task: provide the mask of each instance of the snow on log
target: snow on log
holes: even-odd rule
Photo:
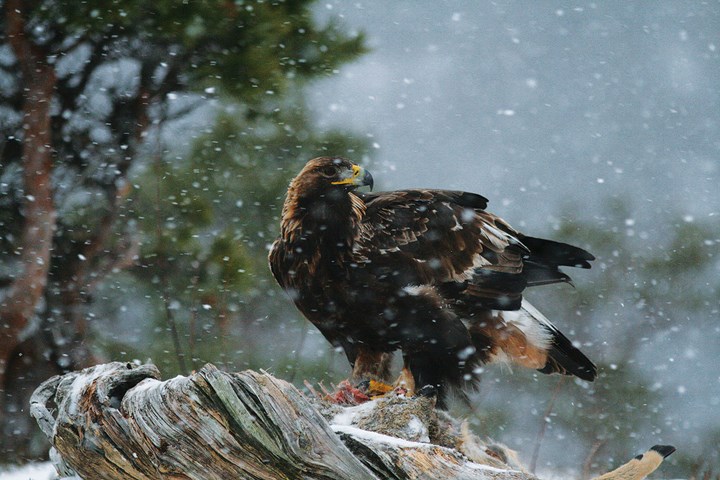
[[[380,399],[355,407],[329,405],[304,395],[293,386],[268,374],[251,371],[226,373],[209,364],[193,375],[161,381],[158,369],[153,365],[137,365],[115,362],[52,378],[38,387],[31,400],[31,413],[53,445],[51,456],[61,476],[77,475],[84,479],[319,479],[443,479],[447,478],[537,480],[533,476],[502,463],[503,457],[474,439],[461,435],[456,422],[434,408],[433,399],[393,397]],[[462,453],[464,444],[473,452],[474,463]]]

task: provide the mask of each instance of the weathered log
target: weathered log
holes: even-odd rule
[[[293,386],[268,374],[255,372],[225,373],[209,364],[190,376],[161,381],[156,366],[110,363],[48,380],[35,391],[31,401],[31,413],[54,447],[51,454],[61,475],[77,474],[84,479],[305,479],[430,479],[434,478],[493,479],[536,479],[531,475],[509,467],[480,448],[478,458],[487,458],[487,466],[473,462],[454,447],[462,443],[455,427],[435,411],[429,399],[387,398],[364,406],[345,409],[325,406],[303,395]]]

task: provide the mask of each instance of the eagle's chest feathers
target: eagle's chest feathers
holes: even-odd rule
[[[343,307],[337,303],[344,297],[352,276],[348,269],[355,267],[353,248],[365,210],[364,202],[354,195],[348,194],[342,198],[318,198],[311,202],[300,202],[288,211],[283,222],[282,236],[286,246],[286,269],[289,273],[287,288],[294,290],[297,296],[296,301],[315,310],[320,308],[334,310]],[[332,290],[333,302],[328,301]]]

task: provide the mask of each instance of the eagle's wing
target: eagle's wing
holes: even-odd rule
[[[571,281],[560,269],[561,265],[588,268],[594,257],[583,249],[562,243],[522,235],[501,218],[485,211],[487,200],[476,194],[439,190],[404,190],[363,196],[367,210],[354,249],[358,263],[364,262],[367,268],[387,281],[395,280],[397,286],[430,285],[460,318],[468,319],[469,330],[479,356],[485,361],[504,358],[547,373],[573,374],[591,381],[595,376],[595,365],[543,316],[522,299],[522,292],[528,286]],[[498,310],[506,311],[501,314],[492,313]]]
[[[396,281],[398,285],[435,285],[451,296],[459,294],[485,308],[520,309],[521,294],[528,281],[523,275],[523,259],[529,257],[530,251],[522,242],[521,235],[502,219],[485,211],[487,200],[482,196],[465,192],[437,190],[404,190],[362,195],[367,207],[354,248],[355,257],[383,278]]]
[[[528,286],[570,281],[570,277],[560,270],[561,265],[590,268],[589,261],[595,258],[584,250],[567,244],[522,235],[501,218],[486,211],[487,199],[477,194],[458,191],[434,190],[402,190],[360,195],[367,208],[354,249],[355,257],[383,278],[394,279],[400,285],[435,285],[445,298],[460,300],[468,308],[485,308],[515,311],[521,307],[522,291]]]
[[[385,282],[393,282],[399,288],[410,286],[431,286],[460,318],[473,319],[469,330],[479,356],[506,357],[515,362],[549,373],[556,372],[575,375],[590,380],[595,377],[595,366],[541,314],[522,301],[522,292],[528,286],[571,281],[560,269],[561,265],[588,268],[594,257],[583,249],[562,243],[522,235],[500,218],[485,211],[487,200],[479,195],[462,192],[437,190],[405,190],[361,195],[366,205],[366,210],[354,248],[355,260]],[[507,314],[497,315],[492,310],[503,310]],[[508,311],[519,311],[513,317]]]

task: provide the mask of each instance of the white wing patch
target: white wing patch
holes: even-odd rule
[[[556,330],[554,326],[544,315],[531,304],[527,300],[523,299],[521,309],[514,311],[503,311],[493,310],[493,315],[501,317],[505,323],[514,325],[524,333],[529,343],[541,349],[548,349],[551,345],[553,336],[552,332]]]

